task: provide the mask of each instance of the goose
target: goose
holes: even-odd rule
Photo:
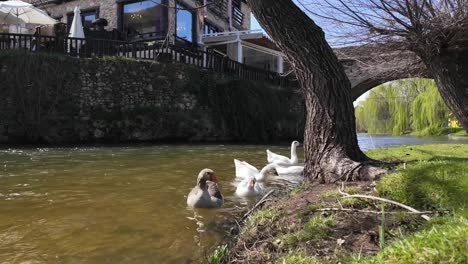
[[[215,208],[223,206],[224,201],[223,197],[221,193],[218,188],[217,179],[213,170],[207,168],[200,171],[197,180],[197,185],[192,189],[187,198],[187,204],[189,207],[200,208]]]
[[[236,192],[235,192],[238,196],[245,197],[249,197],[261,195],[263,192],[263,190],[256,181],[254,177],[250,177],[252,178],[246,178],[237,184]]]
[[[297,141],[293,141],[291,145],[291,158],[271,152],[269,149],[266,150],[267,154],[267,159],[268,163],[273,163],[282,165],[286,166],[297,165],[298,163],[298,159],[296,151],[296,148],[301,144]]]
[[[255,167],[247,162],[234,159],[236,177],[244,178],[249,178],[253,177],[256,181],[261,182],[265,181],[268,175],[271,174],[278,176],[278,174],[276,170],[276,164],[269,164],[267,165],[260,171]]]
[[[303,173],[304,167],[303,165],[299,165],[285,166],[284,167],[276,164],[276,170],[279,175],[298,175]]]

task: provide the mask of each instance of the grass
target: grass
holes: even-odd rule
[[[464,129],[460,128],[458,131],[451,133],[448,135],[455,136],[468,136],[468,134]]]
[[[442,127],[430,126],[432,127],[427,127],[424,129],[420,131],[413,131],[409,134],[415,136],[437,136],[450,135],[464,132],[463,128],[452,128],[446,127],[440,128]],[[465,134],[466,136],[466,131]]]
[[[329,233],[331,225],[332,226],[336,224],[333,215],[327,217],[320,215],[318,216],[314,216],[310,218],[308,222],[304,225],[304,229],[301,231],[303,240],[305,240],[320,239],[326,237]]]
[[[366,258],[359,260],[355,258],[352,263],[368,264],[381,263],[386,263],[390,264],[395,263],[468,263],[468,231],[468,220],[463,217],[449,219],[444,225],[436,225],[431,228],[425,229],[410,236],[405,239],[396,242],[390,245],[375,256]]]
[[[321,215],[317,215],[310,218],[304,225],[301,230],[294,233],[289,233],[284,235],[282,239],[286,245],[294,247],[300,242],[323,239],[328,236],[330,232],[330,228],[336,224],[333,214],[327,217]]]
[[[223,245],[216,247],[216,248],[212,254],[208,258],[208,263],[211,264],[217,264],[221,263],[222,259],[226,256],[227,256],[229,252],[228,245]]]
[[[247,224],[246,222],[246,227],[251,227],[259,225],[265,225],[265,224],[273,222],[275,218],[276,218],[280,215],[276,209],[270,209],[272,208],[268,209],[265,209],[257,211],[256,213],[249,217]]]
[[[371,157],[379,159],[387,157],[399,157],[405,161],[412,161],[419,160],[419,163],[407,165],[406,169],[400,168],[395,172],[384,177],[378,182],[377,188],[379,195],[414,207],[423,210],[450,210],[468,217],[468,214],[466,197],[468,197],[468,146],[458,145],[420,145],[422,146],[403,147],[386,150],[386,155],[384,150],[374,151],[368,153]]]
[[[354,263],[468,263],[468,219],[467,201],[468,193],[468,145],[427,145],[393,148],[395,149],[373,151],[369,152],[369,156],[379,159],[400,159],[409,163],[405,170],[402,166],[395,172],[382,178],[377,185],[379,195],[414,207],[421,210],[451,210],[457,217],[435,218],[421,227],[419,231],[407,237],[389,245],[374,257],[369,257]],[[413,165],[412,161],[419,161]]]
[[[317,264],[321,263],[316,258],[308,256],[306,256],[301,252],[290,252],[289,254],[275,261],[276,264]]]

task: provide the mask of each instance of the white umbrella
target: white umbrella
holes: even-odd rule
[[[77,7],[75,7],[74,12],[74,17],[71,26],[69,34],[69,37],[74,38],[84,38],[84,32],[81,17],[81,13],[79,8]]]
[[[4,2],[0,2],[0,23],[6,21],[2,23],[10,23],[15,20],[18,28],[20,24],[31,24],[50,25],[55,24],[58,22],[49,16],[48,16],[46,12],[42,10],[37,8],[30,4],[22,1],[8,1]]]
[[[69,37],[72,38],[81,38],[81,39],[85,38],[82,22],[80,9],[77,7],[75,7],[74,12],[74,17],[70,28]],[[69,40],[68,47],[68,52],[70,52],[71,48],[71,47],[76,48],[77,55],[78,53],[79,55],[80,47],[80,46],[84,44],[81,40],[78,44],[76,40]]]
[[[0,9],[0,24],[17,24],[19,22],[23,22],[18,20],[16,17],[12,16],[5,12]]]

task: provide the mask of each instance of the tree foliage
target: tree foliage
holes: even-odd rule
[[[443,101],[433,80],[425,79],[413,79],[411,80],[401,80],[379,86],[371,91],[367,99],[359,104],[355,111],[358,131],[366,131],[370,133],[383,133],[387,134],[400,135],[410,130],[420,131],[430,127],[435,128],[445,127],[447,122],[450,111]]]

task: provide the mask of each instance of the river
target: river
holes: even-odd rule
[[[256,201],[238,198],[234,194],[234,158],[244,159],[256,166],[263,166],[266,162],[266,148],[285,154],[289,153],[288,146],[230,145],[167,145],[121,147],[35,148],[0,149],[0,263],[183,263],[202,262],[209,249],[223,238],[229,231],[228,221],[235,215]],[[186,208],[186,195],[195,184],[198,172],[206,167],[216,170],[226,202],[223,208],[209,210]],[[452,141],[447,138],[425,138],[373,136],[359,134],[360,147],[365,150],[407,144],[442,143],[467,143],[467,141]],[[272,185],[273,189],[279,185],[292,188],[293,183],[279,180]],[[297,177],[290,182],[296,182],[301,178]]]

